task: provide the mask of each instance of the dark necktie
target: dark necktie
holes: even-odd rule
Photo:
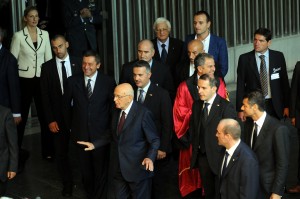
[[[252,149],[254,149],[257,138],[258,127],[257,123],[254,123],[254,127],[252,139]]]
[[[161,61],[164,63],[166,63],[167,53],[166,48],[165,50],[166,45],[165,44],[161,44],[162,49],[161,56]]]
[[[229,154],[226,150],[225,152],[224,161],[222,169],[222,176],[223,176],[227,167],[227,162]]]
[[[65,90],[66,89],[67,79],[67,75],[65,65],[64,66],[65,61],[61,61],[61,67],[62,75],[63,89]]]
[[[93,92],[92,93],[91,80],[92,79],[88,79],[87,88],[87,92],[88,98],[90,98]]]
[[[140,94],[139,92],[138,102],[142,104],[143,104],[144,100],[144,90],[141,89],[139,90]]]
[[[208,109],[209,103],[204,103],[204,107],[203,107],[201,115],[201,119],[199,137],[200,141],[199,139],[200,149],[201,153],[204,154],[206,150],[205,147],[205,136],[206,122],[208,115]]]
[[[118,134],[120,134],[122,129],[125,122],[125,115],[126,115],[125,111],[122,111],[122,114],[119,121],[117,129],[118,129]]]
[[[261,55],[259,56],[261,60],[260,69],[260,79],[262,91],[263,95],[266,96],[268,95],[268,80],[267,71],[265,59],[265,55]]]

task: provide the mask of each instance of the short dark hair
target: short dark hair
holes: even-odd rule
[[[207,14],[209,13],[203,10],[199,10],[201,11],[197,11],[194,15],[194,17],[200,15],[205,15],[207,19],[207,22],[210,22],[211,20],[211,18],[209,14]]]
[[[212,77],[207,74],[204,74],[200,76],[199,79],[200,81],[200,79],[203,80],[208,80],[209,81],[209,85],[212,87],[217,87],[218,89],[218,82],[216,77]]]
[[[88,50],[83,53],[83,57],[91,57],[89,56],[95,57],[95,59],[97,64],[101,63],[101,60],[99,54],[94,50]]]
[[[66,40],[65,36],[58,34],[54,35],[51,39],[51,41],[54,41],[58,39],[59,38],[60,38],[66,41]]]
[[[30,6],[26,7],[26,9],[24,11],[24,16],[25,18],[28,14],[30,12],[34,10],[38,12],[38,10],[36,6]]]
[[[271,30],[268,30],[270,29],[260,27],[260,28],[257,29],[254,33],[254,38],[256,34],[263,35],[265,37],[266,41],[270,41],[272,38],[272,34]]]
[[[195,57],[194,64],[195,68],[199,66],[203,66],[205,63],[206,58],[210,59],[214,59],[215,58],[211,55],[207,53],[200,53]]]
[[[261,111],[265,111],[265,98],[262,93],[261,91],[257,90],[256,91],[252,91],[248,93],[244,96],[244,100],[246,98],[248,99],[248,103],[252,106],[255,104],[257,104],[259,110]]]
[[[137,67],[145,67],[146,68],[146,72],[149,73],[151,72],[151,68],[149,63],[147,61],[143,60],[140,60],[136,62],[135,61],[134,68]]]

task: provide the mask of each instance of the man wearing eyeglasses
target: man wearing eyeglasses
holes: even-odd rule
[[[170,37],[171,28],[171,24],[170,21],[163,17],[161,17],[156,19],[153,25],[153,29],[156,36],[157,37],[151,40],[153,42],[154,48],[156,53],[155,53],[153,58],[163,63],[168,65],[170,67],[174,82],[175,80],[176,82],[176,72],[175,67],[181,62],[183,53],[183,41],[180,40],[172,37]]]

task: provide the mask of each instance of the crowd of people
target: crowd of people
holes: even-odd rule
[[[295,66],[290,92],[284,53],[270,49],[272,33],[268,28],[258,28],[253,35],[253,51],[240,55],[237,70],[236,107],[230,102],[224,79],[228,70],[228,57],[226,41],[222,38],[211,33],[210,28],[212,21],[207,11],[197,11],[193,18],[194,33],[186,36],[185,41],[170,37],[171,25],[167,19],[162,17],[156,19],[153,25],[155,39],[142,39],[137,45],[137,59],[131,61],[122,65],[118,86],[113,78],[101,72],[101,61],[97,48],[95,25],[101,23],[101,15],[89,1],[64,1],[63,10],[66,34],[49,34],[39,22],[39,11],[37,7],[30,6],[25,9],[23,18],[25,23],[24,28],[13,35],[10,52],[2,46],[4,30],[0,29],[0,196],[4,196],[8,182],[24,169],[30,153],[21,147],[31,102],[34,101],[41,130],[42,157],[47,160],[55,160],[60,178],[63,197],[72,197],[74,184],[69,154],[69,145],[74,143],[79,164],[84,190],[88,199],[107,198],[108,190],[114,190],[115,198],[122,199],[126,198],[153,199],[166,198],[169,184],[165,183],[170,164],[176,164],[178,183],[176,188],[184,199],[195,192],[207,199],[270,199],[280,199],[286,190],[291,193],[300,193],[300,184],[286,188],[286,182],[290,164],[290,147],[289,128],[278,121],[284,118],[291,118],[291,123],[300,131],[300,95],[298,91],[300,86],[300,61]],[[108,169],[112,169],[112,176],[108,175]],[[109,179],[113,180],[111,186],[107,183]]]

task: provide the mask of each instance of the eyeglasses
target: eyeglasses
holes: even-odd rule
[[[124,95],[122,96],[118,95],[114,95],[114,98],[120,99],[125,97],[128,96],[130,95]]]
[[[156,29],[155,32],[164,32],[168,31],[168,29]]]

